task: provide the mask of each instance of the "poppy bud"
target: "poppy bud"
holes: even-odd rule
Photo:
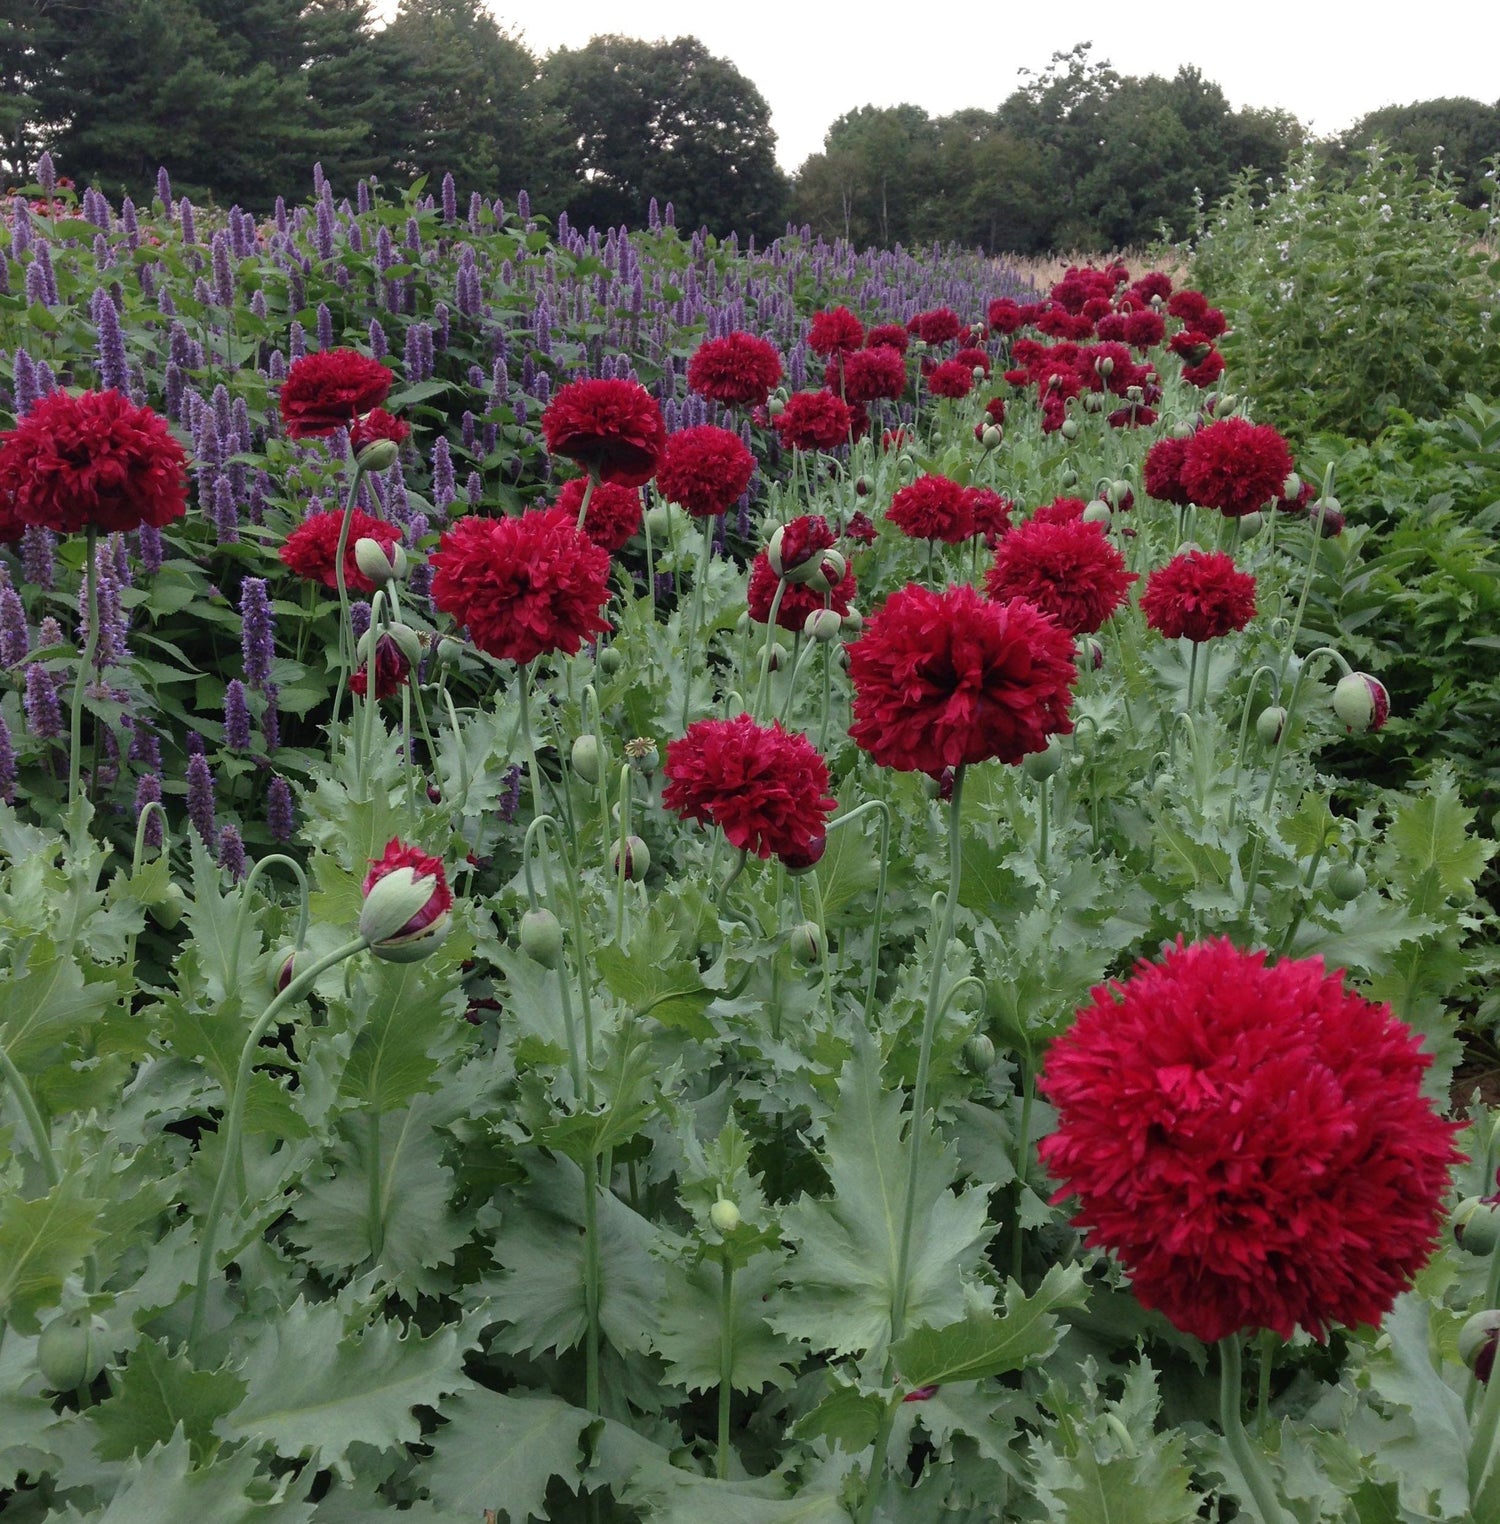
[[[1319,533],[1324,538],[1335,538],[1342,534],[1347,522],[1345,515],[1334,500],[1330,499],[1312,503],[1310,511]]]
[[[1302,488],[1301,479],[1294,470],[1286,476],[1282,489],[1282,500],[1289,503],[1294,502],[1299,498]]]
[[[598,738],[592,734],[583,734],[573,741],[570,756],[573,771],[587,784],[596,786],[601,775],[602,767],[602,755]]]
[[[1179,441],[1191,439],[1196,431],[1190,423],[1181,422],[1174,425],[1167,431],[1169,437]]]
[[[544,907],[527,912],[520,921],[519,939],[522,950],[534,961],[548,968],[556,968],[562,957],[564,938],[561,925],[554,913]]]
[[[1076,438],[1079,432],[1080,426],[1076,419],[1070,417],[1065,419],[1060,426],[1060,431],[1065,439],[1072,440]]]
[[[619,671],[623,665],[624,659],[623,655],[616,647],[604,647],[598,654],[597,663],[598,669],[607,675],[613,675]]]
[[[778,418],[784,413],[787,403],[778,397],[772,397],[767,404],[767,412],[770,418]]]
[[[1065,490],[1073,489],[1078,484],[1079,478],[1077,472],[1071,468],[1062,472],[1059,479],[1059,485]]]
[[[847,635],[852,636],[858,635],[864,627],[863,617],[857,609],[851,607],[841,616],[843,632]]]
[[[1034,781],[1042,781],[1052,777],[1062,768],[1065,758],[1061,747],[1053,737],[1044,749],[1029,753],[1022,759],[1021,768],[1026,777]]]
[[[826,946],[823,930],[816,922],[804,921],[793,928],[789,936],[789,942],[793,957],[799,964],[810,966],[819,962],[823,956]]]
[[[810,610],[804,622],[803,633],[811,639],[822,642],[828,642],[838,639],[842,630],[843,621],[841,616],[831,608]]]
[[[1283,706],[1273,705],[1263,710],[1256,720],[1257,736],[1263,745],[1272,746],[1278,743],[1282,735],[1288,719],[1288,712]]]
[[[162,930],[171,931],[179,924],[188,903],[185,893],[175,882],[169,882],[166,888],[158,899],[147,907],[153,919]]]
[[[362,536],[355,543],[355,560],[360,572],[378,587],[404,577],[408,568],[408,557],[403,547],[395,542],[388,551],[380,541],[368,536]]]
[[[717,1199],[709,1209],[709,1220],[714,1229],[722,1235],[729,1235],[740,1225],[741,1215],[735,1202],[728,1199]]]
[[[1256,510],[1238,517],[1237,521],[1241,538],[1252,536],[1260,532],[1265,522],[1264,516],[1260,511]]]
[[[809,839],[807,846],[802,852],[788,852],[779,854],[779,860],[786,871],[793,876],[811,871],[825,854],[827,842],[826,834],[819,834]]]
[[[1389,716],[1390,705],[1388,693],[1381,683],[1368,674],[1361,672],[1353,672],[1340,679],[1334,690],[1332,703],[1335,713],[1351,734],[1373,732],[1383,727]]]
[[[388,639],[394,643],[409,667],[417,665],[421,658],[421,638],[414,628],[400,621],[395,621],[378,630],[373,625],[362,634],[356,648],[357,661],[363,666],[369,662],[373,651],[378,656],[379,641]]]
[[[1495,1197],[1469,1197],[1460,1202],[1454,1210],[1451,1221],[1454,1237],[1459,1246],[1469,1253],[1481,1256],[1493,1253],[1500,1244],[1500,1200]]]
[[[435,951],[450,930],[452,898],[440,859],[427,855],[393,838],[381,858],[373,862],[363,884],[364,899],[358,929],[377,957],[398,962],[417,961]]]
[[[1365,890],[1367,883],[1367,874],[1361,865],[1351,860],[1337,863],[1330,869],[1327,880],[1329,891],[1335,899],[1342,903],[1350,902]]]
[[[856,495],[861,497],[868,496],[873,489],[873,485],[868,477],[862,475],[856,479],[854,484]]]
[[[379,472],[389,469],[399,458],[400,447],[396,441],[385,438],[373,440],[359,450],[356,460],[357,465],[366,472]]]
[[[1092,637],[1086,637],[1081,643],[1080,654],[1091,670],[1098,670],[1102,668],[1104,661],[1104,647],[1100,641]]]
[[[37,1342],[36,1355],[38,1369],[47,1388],[55,1392],[70,1391],[92,1383],[102,1369],[107,1353],[93,1326],[93,1318],[84,1312],[58,1314],[43,1329]]]
[[[1114,367],[1114,359],[1106,354],[1095,361],[1096,372],[1102,377],[1106,378],[1113,374]]]
[[[644,518],[645,525],[654,541],[660,542],[668,536],[671,525],[671,511],[665,503],[655,503],[647,511]]]
[[[1497,1345],[1500,1341],[1500,1310],[1486,1310],[1474,1314],[1463,1324],[1458,1336],[1458,1350],[1460,1357],[1470,1368],[1480,1383],[1487,1384],[1493,1369]]]
[[[435,649],[435,657],[440,665],[450,668],[457,668],[461,662],[464,650],[462,643],[450,637],[444,637],[437,642]]]
[[[992,451],[998,448],[1003,442],[1004,437],[1003,430],[999,425],[989,424],[983,428],[980,438],[981,443],[986,450]]]
[[[296,953],[294,949],[286,952],[283,956],[275,982],[275,989],[277,994],[283,993],[290,985],[296,973]]]
[[[1082,522],[1108,524],[1112,516],[1112,511],[1109,503],[1097,497],[1087,503],[1081,515]]]
[[[984,1033],[976,1033],[969,1038],[964,1045],[962,1053],[964,1067],[973,1075],[986,1075],[994,1064],[996,1051],[992,1039]]]
[[[822,552],[811,575],[806,578],[806,585],[818,593],[828,593],[843,580],[847,570],[847,560],[838,550],[829,549]]]
[[[649,849],[643,839],[632,833],[625,838],[623,855],[618,845],[612,857],[612,869],[618,875],[622,873],[626,880],[633,883],[641,882],[649,871],[651,860]]]

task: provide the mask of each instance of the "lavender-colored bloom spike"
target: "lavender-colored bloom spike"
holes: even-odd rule
[[[371,356],[376,359],[382,359],[389,351],[389,344],[383,327],[376,319],[372,319],[369,326],[368,341]]]
[[[137,821],[149,803],[161,803],[162,793],[160,778],[155,772],[146,772],[140,779],[136,790],[134,804]],[[158,850],[163,844],[163,831],[160,815],[153,811],[145,829],[145,844]]]
[[[45,196],[51,198],[56,190],[57,180],[54,164],[49,151],[44,150],[38,159],[36,166],[36,182],[42,189]]]
[[[231,680],[226,687],[224,706],[224,743],[229,749],[237,751],[248,751],[251,745],[251,721],[245,685],[237,678]]]
[[[235,303],[235,283],[231,260],[231,251],[227,233],[222,228],[213,233],[211,244],[214,301],[221,307],[229,308]]]
[[[351,630],[355,640],[360,640],[370,627],[372,612],[370,604],[363,600],[356,600],[351,604],[349,613]]]
[[[17,347],[14,359],[14,410],[18,418],[28,413],[40,397],[34,364],[24,347]]]
[[[15,589],[7,583],[0,591],[0,666],[9,667],[25,659],[29,649],[29,638],[23,605]]]
[[[269,680],[274,656],[274,624],[266,579],[246,576],[241,583],[240,610],[242,621],[242,649],[245,674],[252,687],[262,690]]]
[[[50,530],[31,524],[23,531],[22,544],[22,563],[24,580],[46,591],[52,591],[55,585],[55,537]]]
[[[12,740],[9,729],[2,716],[0,719],[0,800],[8,804],[13,802],[17,776],[17,768]]]
[[[226,824],[220,832],[218,847],[218,863],[236,882],[246,877],[247,867],[244,843],[239,829],[234,824]]]
[[[40,740],[58,739],[62,732],[62,717],[55,686],[49,673],[42,666],[32,665],[27,670],[24,704],[27,733]]]
[[[504,782],[504,790],[499,796],[498,807],[501,817],[507,824],[515,820],[520,801],[522,770],[519,765],[513,765],[508,769]]]
[[[183,242],[188,247],[197,243],[193,205],[185,195],[178,203],[178,211]]]
[[[273,777],[267,790],[266,805],[266,820],[273,840],[283,845],[291,841],[295,832],[295,808],[291,790],[285,779],[278,775]]]
[[[278,690],[276,684],[267,684],[264,690],[264,705],[261,717],[261,732],[265,751],[268,756],[276,752],[280,745],[280,719],[278,705]]]
[[[206,756],[200,752],[189,758],[187,769],[187,804],[189,819],[205,845],[212,851],[217,845],[214,796],[214,780]]]
[[[108,292],[101,287],[95,291],[91,304],[93,319],[96,325],[98,374],[101,385],[128,394],[129,376],[124,337],[117,309]]]
[[[154,575],[160,571],[163,561],[163,539],[161,530],[157,526],[143,525],[138,532],[137,538],[142,569],[147,575]]]
[[[451,173],[445,173],[441,186],[442,212],[445,223],[451,223],[456,220],[457,208],[456,186]]]
[[[316,330],[319,349],[329,349],[333,347],[334,336],[333,331],[333,322],[331,312],[325,303],[320,302],[316,311]]]
[[[239,541],[238,508],[231,480],[227,474],[220,474],[213,486],[212,515],[218,544],[233,543]]]

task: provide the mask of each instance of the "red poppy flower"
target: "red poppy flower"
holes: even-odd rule
[[[641,487],[655,475],[666,441],[665,427],[656,401],[638,382],[610,379],[582,379],[562,386],[545,409],[540,423],[548,452],[577,461],[602,480],[629,487]]]
[[[838,392],[841,386],[844,399],[851,403],[866,403],[878,400],[898,400],[906,390],[907,376],[905,363],[899,351],[888,345],[849,352],[836,352],[830,361],[825,374],[825,385],[830,391]]]
[[[754,458],[736,433],[709,424],[682,430],[669,436],[656,477],[657,492],[697,517],[714,517],[728,510],[747,489],[754,472]]]
[[[907,324],[908,330],[925,343],[935,345],[944,343],[957,337],[964,327],[956,313],[944,306],[917,314]]]
[[[292,363],[280,392],[279,407],[286,434],[293,439],[322,436],[353,424],[356,418],[380,406],[389,394],[393,380],[392,370],[373,358],[350,348],[335,348],[305,354]]]
[[[954,362],[963,364],[969,367],[971,371],[980,370],[987,379],[990,375],[992,367],[989,357],[983,349],[973,348],[966,348],[958,351],[953,358]]]
[[[887,347],[898,351],[904,355],[909,345],[910,337],[906,329],[897,323],[873,326],[868,332],[866,338],[866,348]]]
[[[376,699],[383,700],[398,694],[410,671],[410,664],[395,639],[383,633],[376,642],[375,671]],[[361,697],[366,697],[368,689],[368,662],[357,669],[348,681],[351,691]]]
[[[1123,337],[1125,343],[1136,349],[1146,349],[1161,343],[1165,335],[1165,323],[1159,313],[1149,308],[1130,313],[1125,319]]]
[[[1130,286],[1130,294],[1139,300],[1143,306],[1149,305],[1154,298],[1168,299],[1172,293],[1172,283],[1170,277],[1163,272],[1153,271],[1142,276]]]
[[[924,475],[898,490],[886,512],[886,517],[910,537],[959,544],[975,534],[973,507],[961,485],[941,475]]]
[[[938,593],[911,583],[891,596],[848,650],[854,692],[852,738],[881,765],[938,775],[946,768],[993,758],[1010,764],[1045,748],[1051,735],[1071,732],[1068,710],[1076,674],[1072,639],[1051,618],[1024,600],[1001,604],[986,601],[974,588],[962,583]]]
[[[773,422],[783,445],[788,448],[830,450],[846,442],[849,436],[854,416],[850,407],[830,391],[800,391],[791,396],[781,414]]]
[[[997,425],[1003,425],[1006,415],[1006,402],[1004,398],[996,396],[989,399],[984,405],[984,411],[989,421]]]
[[[1294,467],[1287,441],[1271,426],[1254,425],[1242,417],[1234,416],[1217,421],[1198,431],[1188,443],[1179,472],[1181,486],[1193,502],[1235,518],[1258,510],[1274,499],[1280,498],[1285,480]]]
[[[297,575],[332,588],[337,586],[336,558],[343,518],[343,510],[328,510],[311,515],[289,534],[279,553],[284,564]],[[358,568],[355,552],[358,541],[365,538],[376,540],[388,557],[401,535],[395,526],[356,509],[352,512],[345,546],[344,569],[346,590],[371,594],[377,585]]]
[[[1170,315],[1181,320],[1190,327],[1196,327],[1199,320],[1210,310],[1207,298],[1199,291],[1189,288],[1184,288],[1172,294],[1166,307]]]
[[[137,407],[118,391],[72,393],[58,388],[37,401],[16,427],[0,435],[0,540],[17,540],[28,525],[68,533],[92,527],[102,532],[127,531],[146,525],[161,528],[185,513],[187,492],[186,455],[164,420],[147,407]]]
[[[575,528],[575,517],[556,507],[503,519],[464,518],[446,532],[428,562],[433,570],[432,596],[435,606],[467,628],[474,645],[494,656],[524,664],[547,652],[577,653],[583,641],[610,629],[600,612],[609,598],[610,555]]]
[[[1005,335],[1013,334],[1024,325],[1026,319],[1023,308],[1011,298],[1000,298],[990,303],[987,312],[988,325],[992,331]]]
[[[862,545],[873,544],[878,537],[878,532],[872,520],[863,511],[856,511],[850,518],[844,529],[844,536]]]
[[[356,454],[366,446],[377,441],[386,440],[399,445],[405,442],[411,433],[411,426],[405,419],[392,415],[382,408],[375,408],[366,414],[355,419],[350,429],[350,445]]]
[[[1094,633],[1123,603],[1137,575],[1126,570],[1124,560],[1098,524],[1077,521],[1050,523],[1033,517],[1000,540],[995,561],[985,580],[988,596],[1001,601],[1024,597],[1057,620],[1060,625],[1073,635]]]
[[[1198,551],[1177,556],[1150,574],[1139,604],[1149,625],[1170,640],[1184,636],[1197,643],[1243,629],[1256,612],[1256,582],[1253,575],[1238,570],[1229,554]]]
[[[1058,496],[1049,503],[1039,507],[1029,516],[1028,523],[1070,523],[1080,520],[1088,502],[1081,498],[1073,496]]]
[[[957,359],[940,362],[926,377],[926,387],[933,396],[952,398],[966,397],[972,391],[974,384],[973,367]]]
[[[1181,373],[1184,381],[1188,384],[1203,388],[1213,385],[1223,375],[1226,365],[1222,354],[1216,349],[1212,349],[1201,363],[1184,366]]]
[[[781,358],[771,343],[747,332],[735,331],[720,338],[704,341],[689,359],[687,377],[689,387],[700,395],[728,406],[738,405],[754,407],[763,405],[772,389],[780,382],[783,373]]]
[[[975,532],[984,535],[993,548],[994,539],[1010,530],[1011,525],[1011,515],[1014,505],[1011,500],[989,488],[976,486],[964,489],[965,502],[973,516]]]
[[[799,857],[811,854],[816,839],[826,834],[827,819],[838,803],[828,794],[829,778],[826,763],[804,734],[784,730],[779,723],[762,727],[747,714],[731,720],[700,720],[691,725],[684,736],[668,744],[664,766],[663,805],[684,818],[720,827],[732,846],[764,858],[775,855]]]
[[[598,482],[590,496],[583,530],[594,543],[609,552],[619,551],[642,526],[642,509],[639,489],[608,482]],[[564,485],[558,497],[557,506],[566,512],[576,525],[588,478],[575,478]]]
[[[1180,475],[1189,440],[1169,437],[1155,441],[1148,450],[1144,461],[1143,478],[1146,491],[1153,498],[1179,506],[1188,506],[1192,502],[1181,483]]]
[[[1321,1340],[1332,1325],[1378,1324],[1435,1247],[1459,1124],[1443,1122],[1420,1090],[1429,1061],[1416,1036],[1383,1005],[1363,999],[1314,957],[1267,965],[1265,952],[1243,951],[1222,939],[1168,950],[1160,963],[1141,962],[1129,980],[1095,988],[1070,1031],[1052,1046],[1039,1087],[1059,1112],[1059,1129],[1040,1144],[1041,1159],[1062,1184],[1054,1199],[1079,1198],[1075,1225],[1087,1229],[1089,1244],[1114,1252],[1130,1273],[1137,1298],[1192,1335],[1212,1342],[1244,1329],[1269,1328],[1288,1340],[1299,1325]]]
[[[823,358],[839,351],[852,351],[861,348],[865,340],[864,326],[857,316],[844,305],[817,312],[812,317],[807,340],[808,349]]]
[[[435,945],[446,930],[453,903],[442,860],[392,837],[379,859],[372,860],[361,888],[365,903],[360,918],[360,930],[373,939],[375,951],[392,953],[421,944]],[[427,883],[429,897],[400,926],[388,928],[387,907],[382,902],[392,885],[382,892],[380,886],[390,879],[411,880],[412,888]]]
[[[854,573],[847,566],[844,574],[827,595],[806,584],[787,583],[777,610],[777,626],[794,633],[801,631],[809,613],[828,607],[841,616],[848,612],[857,591]],[[747,586],[747,606],[751,619],[760,624],[768,623],[779,579],[771,566],[766,552],[762,551],[753,559]]]

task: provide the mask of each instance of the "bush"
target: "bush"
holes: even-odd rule
[[[1243,179],[1201,230],[1192,260],[1194,284],[1217,294],[1233,329],[1222,345],[1235,384],[1255,392],[1261,412],[1297,440],[1324,430],[1371,440],[1398,408],[1417,418],[1433,418],[1453,405],[1500,361],[1500,264],[1484,250],[1485,220],[1460,205],[1451,179],[1420,179],[1411,160],[1386,156],[1377,144],[1342,172],[1304,157],[1283,186],[1258,206],[1250,179]]]

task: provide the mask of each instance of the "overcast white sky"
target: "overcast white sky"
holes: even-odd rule
[[[1233,107],[1285,107],[1316,134],[1333,134],[1377,107],[1445,96],[1468,96],[1492,104],[1500,99],[1500,0],[1438,0],[1412,11],[1390,0],[1380,6],[1331,0],[1230,0],[1197,6],[1000,4],[1000,0],[931,0],[894,6],[813,0],[741,0],[734,5],[668,0],[626,5],[616,0],[563,0],[523,7],[512,0],[490,0],[488,9],[538,56],[609,32],[648,40],[693,35],[755,83],[770,106],[779,162],[789,171],[821,148],[825,131],[841,114],[858,106],[914,103],[937,115],[968,107],[994,108],[1019,84],[1019,69],[1044,70],[1053,54],[1085,40],[1122,75],[1171,74],[1187,63],[1223,88]],[[376,8],[393,15],[397,0],[383,0]]]

